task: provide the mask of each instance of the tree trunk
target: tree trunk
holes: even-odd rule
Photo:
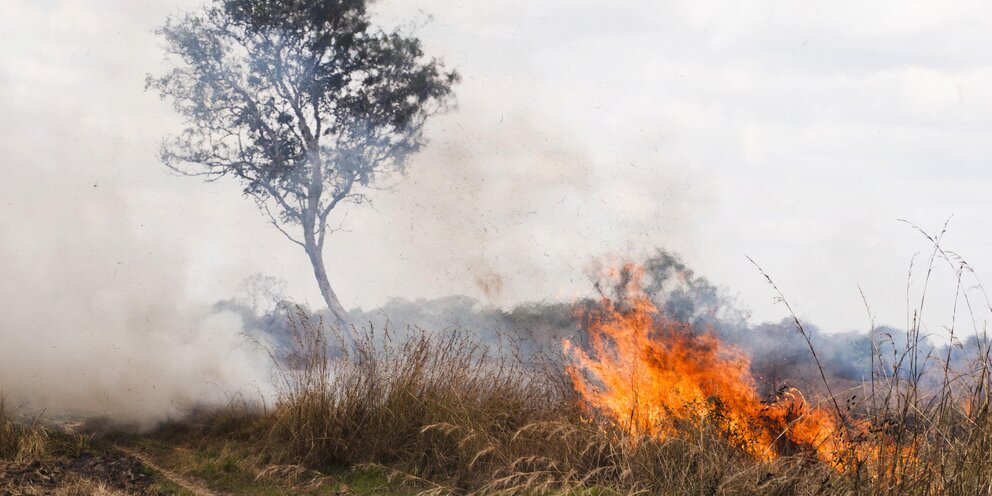
[[[332,324],[337,327],[345,341],[346,346],[351,347],[354,343],[349,320],[348,315],[345,309],[341,304],[329,282],[321,250],[308,239],[305,248],[310,260],[321,293],[328,308],[336,321]]]

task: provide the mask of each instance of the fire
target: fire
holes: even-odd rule
[[[611,419],[633,434],[663,438],[678,435],[680,425],[715,426],[734,444],[760,460],[771,460],[781,455],[811,450],[828,463],[835,464],[842,448],[838,421],[830,411],[809,405],[797,389],[784,389],[771,401],[763,400],[756,390],[748,357],[738,349],[724,344],[713,334],[695,334],[689,326],[664,316],[640,289],[640,269],[628,265],[624,270],[630,277],[623,289],[624,297],[617,301],[604,297],[600,307],[586,314],[589,345],[584,348],[567,341],[563,343],[575,362],[567,370],[577,392],[594,410]]]

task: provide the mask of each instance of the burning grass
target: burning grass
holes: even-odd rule
[[[334,356],[324,328],[300,311],[293,320],[294,352],[282,358],[284,386],[279,403],[265,416],[264,450],[274,463],[301,463],[311,468],[377,467],[408,489],[430,493],[535,494],[977,494],[992,491],[992,419],[987,346],[970,361],[919,357],[920,339],[909,339],[904,349],[887,352],[874,340],[874,368],[864,384],[838,393],[806,398],[798,389],[784,387],[769,398],[758,394],[746,354],[709,333],[668,318],[638,291],[637,268],[626,267],[616,293],[586,307],[583,336],[565,343],[565,352],[535,364],[486,347],[462,334],[418,332],[399,340],[387,332],[370,332],[348,353]],[[797,333],[806,334],[797,318]],[[819,364],[811,344],[811,360]]]
[[[689,426],[712,421],[732,444],[760,460],[771,461],[781,455],[813,450],[827,463],[838,463],[843,454],[838,418],[825,409],[808,404],[799,389],[783,387],[774,398],[760,398],[750,370],[750,360],[740,349],[722,344],[712,333],[696,334],[688,324],[675,321],[659,312],[652,301],[641,290],[641,270],[629,265],[623,268],[622,300],[604,298],[600,305],[585,316],[589,350],[566,341],[564,350],[575,359],[566,371],[580,396],[592,410],[634,434],[667,439]]]
[[[163,426],[158,432],[129,444],[153,455],[167,468],[215,483],[228,492],[265,483],[307,494],[330,490],[364,494],[911,494],[988,494],[992,489],[992,407],[989,341],[976,339],[968,350],[925,348],[917,324],[901,348],[872,331],[872,371],[863,384],[834,393],[809,338],[810,361],[820,369],[824,395],[784,386],[771,396],[761,396],[746,353],[709,332],[669,317],[642,293],[639,268],[627,265],[616,272],[612,293],[581,306],[582,333],[562,344],[565,350],[536,358],[532,349],[521,359],[511,338],[493,347],[463,333],[415,331],[398,336],[386,330],[369,330],[350,348],[317,319],[298,309],[291,316],[289,346],[271,353],[280,368],[281,393],[275,404],[267,407],[239,403]],[[33,458],[52,450],[51,434],[42,427],[0,416],[0,458]],[[808,336],[797,318],[796,333]]]

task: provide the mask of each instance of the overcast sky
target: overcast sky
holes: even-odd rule
[[[457,110],[431,122],[429,145],[391,190],[374,194],[374,208],[350,209],[326,251],[331,280],[346,307],[370,307],[394,296],[413,298],[465,293],[497,305],[585,294],[588,284],[584,273],[594,256],[638,256],[660,246],[680,253],[691,266],[738,298],[760,320],[779,320],[784,312],[746,256],[751,256],[773,276],[802,316],[832,331],[867,327],[859,284],[880,321],[902,326],[906,317],[906,274],[913,254],[928,249],[925,240],[895,219],[906,218],[934,231],[953,214],[949,244],[983,274],[992,274],[992,172],[992,15],[988,2],[766,2],[531,0],[472,2],[448,0],[382,0],[375,9],[383,26],[416,23],[428,51],[462,73]],[[208,184],[169,175],[157,159],[158,143],[181,128],[169,105],[143,89],[145,75],[163,70],[162,42],[152,32],[169,15],[199,4],[189,0],[3,0],[0,4],[0,269],[0,298],[18,318],[6,318],[7,333],[26,332],[37,309],[99,313],[135,298],[150,305],[164,293],[184,304],[204,304],[236,295],[244,278],[259,273],[285,279],[288,296],[317,305],[320,299],[304,254],[270,227],[234,182]],[[944,279],[934,290],[939,311],[948,310],[954,289]],[[486,294],[480,282],[494,282],[502,289]]]

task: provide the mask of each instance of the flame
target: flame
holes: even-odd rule
[[[797,389],[785,388],[772,400],[764,400],[756,391],[748,357],[738,349],[723,343],[711,333],[697,334],[687,325],[662,315],[640,288],[641,268],[629,265],[623,268],[626,281],[617,302],[605,296],[599,307],[586,313],[588,343],[584,348],[566,340],[564,346],[575,362],[566,369],[576,390],[584,401],[597,412],[609,418],[633,434],[665,438],[679,435],[680,426],[716,426],[729,441],[760,460],[770,461],[782,455],[811,451],[830,464],[838,463],[843,444],[837,419],[830,411],[810,405]]]

